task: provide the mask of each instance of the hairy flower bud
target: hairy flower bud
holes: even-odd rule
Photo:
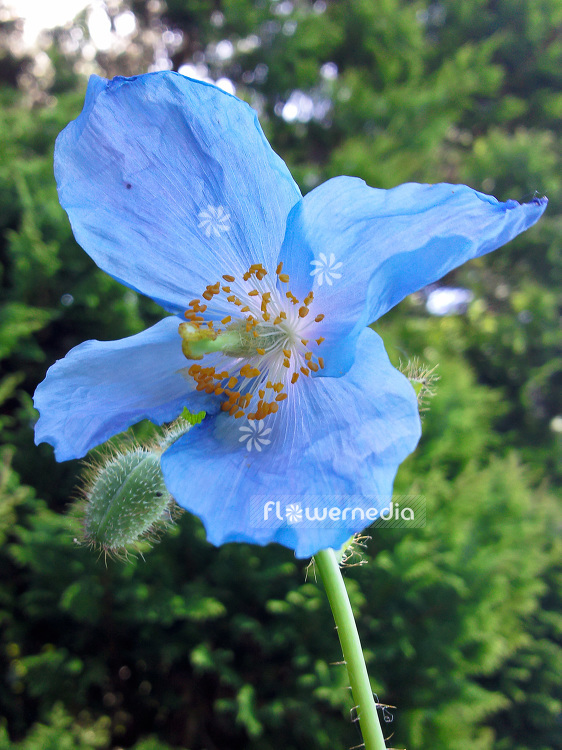
[[[420,413],[427,411],[429,407],[428,401],[435,395],[435,385],[440,379],[436,372],[437,364],[432,368],[423,365],[417,357],[414,357],[405,364],[400,363],[399,369],[410,381],[416,393]]]
[[[145,446],[124,441],[110,453],[87,465],[82,490],[83,500],[79,507],[82,527],[82,542],[109,555],[127,555],[130,549],[138,549],[138,542],[156,539],[160,533],[170,526],[181,511],[168,491],[163,478],[160,463],[161,454],[180,437],[205,417],[204,413],[194,415],[184,409],[184,414],[157,437],[153,443]]]

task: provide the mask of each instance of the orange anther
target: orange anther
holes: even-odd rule
[[[305,306],[301,306],[299,309],[299,317],[303,318],[307,316],[309,312],[309,308]]]
[[[232,389],[237,384],[238,380],[236,377],[230,377],[230,378],[227,385],[228,385],[228,388]]]
[[[217,395],[222,395],[223,392],[224,394],[224,390],[222,387],[218,386],[216,386],[214,392]]]
[[[286,320],[287,317],[285,312],[283,311],[282,310],[279,314],[279,317],[284,320]]]
[[[230,286],[223,286],[222,289],[222,291],[226,293],[230,293],[231,291],[231,290]]]
[[[250,307],[246,306],[245,306],[241,308],[241,312],[246,312],[250,311]]]
[[[270,413],[276,413],[278,410],[278,404],[274,402],[270,404]]]
[[[256,350],[259,355],[265,355],[265,350],[261,348],[257,348]]]
[[[284,359],[283,364],[284,367],[288,368],[290,367],[290,363],[288,359]]]
[[[255,289],[248,292],[248,296],[258,296],[259,294],[258,290]]]
[[[324,361],[322,357],[319,357],[318,359],[318,363],[321,369],[324,369]]]
[[[299,373],[298,372],[294,372],[291,379],[291,384],[296,384],[297,381],[299,377]]]
[[[274,320],[274,325],[275,325],[279,324],[282,320],[283,319],[279,316],[277,316]]]
[[[235,414],[235,418],[237,419],[242,417],[243,415],[244,417],[244,412],[242,409]]]
[[[301,339],[301,341],[305,347],[307,345],[309,340],[307,339]]]
[[[284,352],[285,357],[290,358],[291,352],[291,350],[285,349],[283,349],[283,354]]]
[[[309,305],[313,300],[313,293],[312,291],[305,297],[304,302],[305,305]]]
[[[212,300],[213,294],[213,293],[207,290],[201,295],[208,301]]]
[[[262,401],[265,397],[265,391],[261,389],[258,392],[260,399],[262,399]]]
[[[316,343],[319,345],[326,339],[323,337],[319,337],[321,338],[316,339]]]
[[[282,382],[278,382],[273,386],[273,390],[278,393],[283,390],[284,386]]]
[[[266,312],[265,311],[262,315],[263,320],[267,322],[270,320],[270,314]]]
[[[280,262],[277,267],[276,269],[276,273],[279,274],[282,272],[283,264],[283,262]]]
[[[236,278],[230,275],[223,275],[222,277],[225,281],[230,282],[234,282]]]
[[[288,397],[286,393],[280,393],[280,394],[276,396],[275,400],[279,402],[284,400]]]
[[[309,367],[313,372],[317,372],[319,368],[318,369],[318,365],[313,362],[309,362]]]
[[[227,316],[221,320],[221,323],[224,324],[230,323],[232,318],[230,317],[232,316]]]
[[[318,315],[317,315],[315,319],[315,322],[321,322],[324,318],[325,316],[322,314]]]
[[[305,355],[305,359],[308,360],[310,360],[312,356],[312,352],[307,352]]]
[[[309,370],[305,367],[301,367],[300,370],[303,375],[308,376],[309,374]]]
[[[289,281],[289,275],[287,274],[279,274],[278,276],[280,281],[284,283],[290,282]]]

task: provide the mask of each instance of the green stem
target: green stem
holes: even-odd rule
[[[322,579],[337,627],[339,639],[346,664],[364,744],[366,750],[386,750],[386,745],[378,718],[376,705],[371,688],[360,641],[350,602],[335,553],[332,549],[325,549],[315,555],[316,566]]]

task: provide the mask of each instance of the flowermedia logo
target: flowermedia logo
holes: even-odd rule
[[[319,287],[325,282],[328,286],[332,286],[334,281],[341,279],[342,273],[338,271],[342,268],[343,262],[337,262],[334,252],[328,256],[321,252],[318,257],[318,260],[311,261],[311,265],[314,267],[310,274],[311,276],[315,276]]]
[[[239,442],[246,442],[246,447],[248,451],[256,450],[257,452],[261,452],[263,448],[267,447],[272,441],[267,437],[271,432],[271,428],[265,426],[263,421],[257,422],[247,420],[247,424],[240,426],[239,430],[241,434],[239,438]]]
[[[220,237],[222,233],[229,231],[231,227],[230,220],[230,215],[225,210],[223,206],[216,206],[208,205],[206,209],[201,211],[198,215],[199,222],[198,227],[202,229],[207,237]]]
[[[401,527],[418,528],[425,526],[426,518],[425,498],[421,496],[396,496],[385,500],[376,497],[354,496],[288,496],[268,497],[260,496],[251,496],[251,523],[254,528],[260,528],[290,526],[304,528],[333,528],[344,527],[357,521],[364,522],[365,526],[397,528]]]

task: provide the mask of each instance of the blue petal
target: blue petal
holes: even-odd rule
[[[194,382],[186,373],[188,364],[181,351],[181,340],[178,333],[179,319],[172,315],[140,334],[121,340],[107,342],[87,341],[76,347],[49,369],[45,379],[36,389],[33,402],[41,414],[35,429],[35,443],[47,442],[55,447],[55,454],[58,461],[82,457],[91,449],[144,418],[159,424],[175,419],[186,406],[193,411],[218,409],[216,401],[193,391]]]
[[[175,443],[162,457],[162,466],[167,486],[180,505],[199,516],[205,525],[209,541],[217,545],[229,542],[249,542],[263,545],[273,541],[294,549],[297,557],[308,557],[324,547],[339,548],[352,534],[368,525],[369,521],[347,519],[323,528],[296,524],[273,518],[263,523],[264,502],[291,499],[297,503],[317,501],[338,507],[382,505],[390,499],[394,477],[400,463],[415,447],[421,433],[415,393],[407,379],[391,366],[380,338],[368,328],[359,336],[356,363],[343,378],[302,378],[277,413],[260,422],[248,422],[221,415],[206,420]],[[248,430],[260,430],[252,445],[248,451]]]
[[[200,296],[207,284],[215,282],[221,274],[242,274],[252,263],[262,263],[269,269],[276,261],[290,209],[300,198],[300,192],[282,160],[273,152],[261,130],[256,114],[247,104],[213,86],[170,72],[161,72],[130,78],[116,78],[110,81],[91,76],[83,113],[58,136],[55,152],[55,171],[61,203],[68,213],[76,239],[100,267],[121,282],[149,296],[173,312],[183,311],[191,298]]]
[[[291,287],[296,294],[305,295],[311,288],[314,293],[314,312],[326,314],[323,353],[326,364],[325,374],[339,375],[350,367],[354,354],[354,342],[363,328],[377,319],[408,295],[437,280],[466,261],[494,250],[534,224],[546,209],[547,199],[537,199],[525,205],[512,200],[503,203],[463,185],[438,184],[434,185],[405,184],[390,190],[371,189],[359,178],[337,177],[316,188],[295,206],[289,218],[288,229],[280,257],[291,278]]]

